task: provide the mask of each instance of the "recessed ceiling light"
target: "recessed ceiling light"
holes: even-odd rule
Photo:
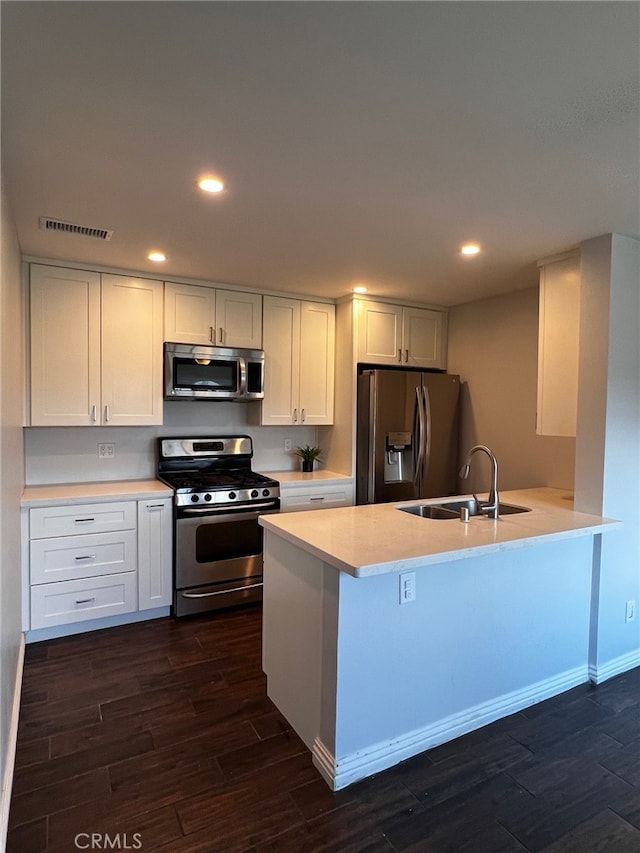
[[[220,193],[225,189],[224,184],[218,177],[208,176],[198,180],[198,187],[202,190],[208,193],[214,193],[212,194]]]
[[[353,292],[357,294],[363,294],[367,292],[367,287],[363,286],[356,286],[353,288]]]
[[[157,251],[153,251],[148,253],[147,258],[152,261],[160,263],[166,261],[166,256],[161,252]]]
[[[480,246],[476,244],[466,244],[462,246],[460,251],[462,255],[470,256],[478,254],[480,251]]]

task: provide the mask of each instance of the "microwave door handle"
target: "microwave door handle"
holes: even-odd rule
[[[238,361],[240,377],[239,392],[238,396],[242,397],[246,396],[247,390],[247,370],[246,359],[242,356]]]

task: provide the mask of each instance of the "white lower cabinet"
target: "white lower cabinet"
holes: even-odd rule
[[[172,498],[138,501],[138,610],[171,605],[172,600]]]
[[[311,483],[288,485],[281,483],[280,490],[281,512],[288,512],[321,509],[354,505],[354,487],[352,481],[348,481],[344,484],[315,484]]]
[[[33,508],[29,510],[29,613],[31,630],[68,625],[165,606],[171,603],[172,575],[172,498],[161,498],[153,500],[127,500]]]
[[[86,621],[102,617],[119,615],[135,611],[137,602],[136,572],[129,572],[88,579],[75,580],[31,586],[31,630]]]

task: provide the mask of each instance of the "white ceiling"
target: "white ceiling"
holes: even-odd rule
[[[635,236],[640,232],[640,133],[639,129],[640,3],[626,2],[2,2],[2,167],[24,254],[311,295],[340,297],[361,281],[375,294],[448,305],[531,285],[537,280],[536,259],[563,251],[588,238],[612,231]],[[115,231],[111,242],[38,230],[42,215]],[[206,197],[195,188],[195,178],[205,171],[221,174],[229,187],[222,197]],[[479,241],[485,252],[475,259],[461,259],[457,249],[466,240]],[[169,258],[160,271],[145,256],[149,249],[162,248]]]

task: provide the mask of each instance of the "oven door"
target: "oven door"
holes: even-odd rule
[[[250,601],[260,600],[262,596],[263,530],[257,520],[264,511],[250,509],[231,512],[215,512],[186,508],[180,512],[176,520],[175,555],[175,584],[174,609],[177,616],[225,607]]]

